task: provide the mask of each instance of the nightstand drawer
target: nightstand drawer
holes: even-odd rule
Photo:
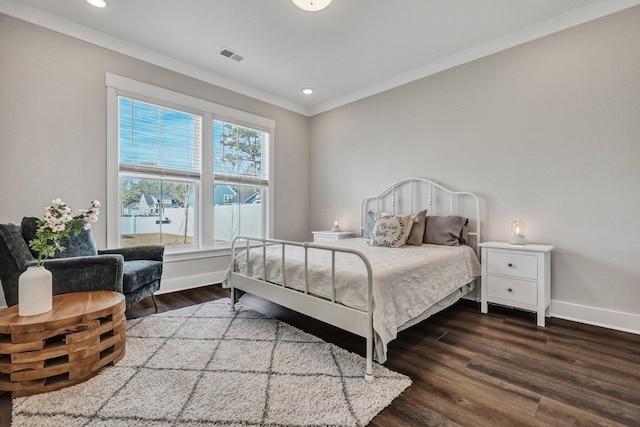
[[[537,305],[537,282],[532,282],[502,277],[487,276],[487,295],[490,301],[497,299],[510,302],[515,302],[535,306]]]
[[[493,274],[537,280],[538,274],[537,256],[533,255],[508,253],[509,252],[487,251],[487,258],[486,262],[488,274]]]
[[[312,233],[314,237],[314,243],[325,243],[332,242],[336,240],[340,240],[353,238],[354,236],[353,232],[339,231],[313,231]]]
[[[315,235],[314,238],[314,242],[317,243],[329,242],[333,242],[340,239],[338,239],[334,237],[322,235]]]

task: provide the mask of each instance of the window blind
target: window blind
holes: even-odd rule
[[[201,170],[201,155],[200,151],[202,136],[201,132],[202,117],[197,115],[125,97],[119,95],[118,101],[119,135],[119,162],[121,171],[149,173],[190,178],[199,178]]]

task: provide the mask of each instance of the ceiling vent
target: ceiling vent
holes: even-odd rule
[[[237,62],[239,62],[245,59],[245,57],[238,54],[225,47],[222,47],[219,51],[220,55],[221,55],[236,61]]]

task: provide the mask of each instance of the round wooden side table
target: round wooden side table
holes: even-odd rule
[[[17,305],[0,312],[0,391],[11,391],[13,398],[55,390],[82,382],[98,374],[100,368],[108,364],[114,364],[125,355],[125,300],[122,294],[111,291],[93,291],[54,295],[52,311],[32,316],[19,316]]]

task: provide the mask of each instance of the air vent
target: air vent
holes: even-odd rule
[[[231,59],[237,62],[239,62],[245,59],[245,57],[238,54],[225,47],[222,47],[219,52],[221,55]]]

